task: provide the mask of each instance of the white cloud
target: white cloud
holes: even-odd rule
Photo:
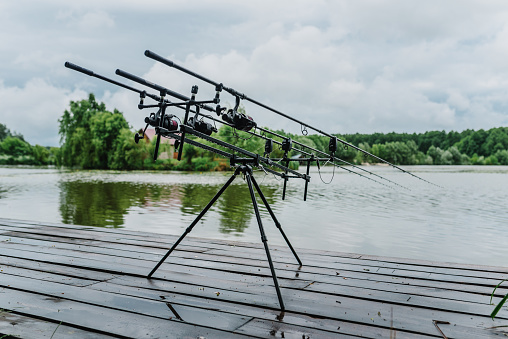
[[[11,131],[15,131],[22,134],[26,140],[33,144],[40,144],[44,146],[57,146],[59,142],[58,129],[58,120],[68,107],[71,100],[79,100],[86,97],[86,93],[81,90],[77,90],[71,91],[67,89],[56,87],[41,79],[32,79],[22,87],[9,87],[0,82],[0,101],[2,105],[0,122],[6,125]]]
[[[448,91],[449,95],[447,101],[448,104],[452,107],[454,107],[459,110],[467,110],[470,106],[470,100],[459,92],[458,90],[451,89]]]
[[[139,96],[134,92],[123,89],[114,92],[106,91],[102,97],[96,99],[105,103],[108,110],[112,111],[116,108],[117,109],[124,114],[124,116],[128,122],[132,127],[136,129],[144,127],[144,117],[147,116],[150,111],[145,110],[141,111],[137,108],[139,101]],[[149,100],[147,99],[147,105]]]
[[[84,12],[67,9],[63,9],[58,11],[55,16],[56,19],[65,23],[69,27],[71,28],[75,27],[83,31],[89,31],[94,30],[111,28],[115,26],[115,21],[108,12],[101,10],[96,10],[88,11]]]

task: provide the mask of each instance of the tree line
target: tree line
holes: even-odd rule
[[[417,134],[399,133],[350,134],[342,136],[349,142],[366,150],[370,150],[374,154],[394,163],[404,165],[422,164],[435,165],[459,165],[463,164],[484,165],[508,165],[508,127],[498,127],[487,130],[482,129],[475,131],[470,129],[460,132],[431,131]]]
[[[23,135],[15,132],[11,132],[9,128],[4,124],[0,123],[0,165],[53,165],[57,163],[59,148],[55,147],[46,147],[39,145],[31,145],[25,141]]]
[[[59,121],[60,148],[53,147],[33,146],[26,142],[21,134],[13,133],[4,125],[0,123],[0,164],[51,165],[85,169],[148,170],[154,169],[177,170],[195,170],[199,171],[222,170],[229,168],[229,162],[213,153],[185,144],[181,162],[171,158],[154,161],[155,141],[134,143],[134,132],[119,110],[108,111],[104,103],[97,102],[94,95],[90,94],[87,100],[71,101],[69,110],[65,110]],[[461,165],[465,164],[482,165],[508,165],[508,127],[499,127],[486,130],[466,130],[462,132],[433,131],[422,133],[409,133],[336,134],[336,136],[376,156],[398,165]],[[228,126],[221,126],[214,137],[255,153],[263,154],[265,141],[244,132],[234,130]],[[276,133],[328,154],[329,138],[315,134],[309,135],[298,135],[276,129]],[[376,163],[376,159],[354,149],[340,144],[335,156],[353,164]],[[282,157],[283,151],[275,145],[271,158]],[[168,152],[171,146],[162,143],[159,152]],[[294,148],[288,156],[298,157],[302,152]],[[219,146],[202,140],[198,141],[214,147]]]

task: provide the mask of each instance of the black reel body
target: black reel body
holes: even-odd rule
[[[174,131],[178,129],[178,123],[175,119],[173,121],[174,115],[164,115],[163,121],[161,126],[160,122],[161,116],[160,112],[156,112],[158,113],[154,113],[150,114],[150,116],[145,118],[145,123],[146,123],[153,127],[161,127],[169,131]]]
[[[207,135],[209,136],[213,133],[219,131],[212,125],[202,120],[199,120],[194,117],[192,117],[188,119],[188,125],[192,127],[197,131]]]
[[[228,123],[232,125],[237,129],[243,131],[249,131],[253,128],[257,126],[257,125],[253,118],[247,115],[231,109],[228,112],[222,115],[222,119]]]

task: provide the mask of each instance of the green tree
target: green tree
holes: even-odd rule
[[[121,113],[115,109],[114,112],[107,111],[104,103],[98,103],[95,99],[94,95],[90,94],[88,100],[82,100],[78,102],[71,101],[70,106],[70,110],[66,110],[59,121],[59,132],[61,139],[61,163],[65,166],[71,167],[78,166],[84,168],[96,168],[103,169],[108,168],[110,162],[114,162],[110,158],[115,158],[114,154],[115,141],[122,130],[128,128],[128,124]]]
[[[501,150],[497,151],[494,155],[497,159],[500,165],[508,165],[508,150],[504,149],[506,150]]]
[[[108,160],[108,168],[117,170],[124,169],[130,170],[135,169],[143,169],[145,159],[148,158],[148,146],[143,140],[137,144],[135,142],[132,131],[127,128],[122,128],[119,133],[118,137],[114,139],[113,145]]]
[[[475,153],[481,156],[485,156],[485,149],[482,149],[482,144],[487,140],[488,133],[482,129],[469,135],[464,138],[456,144],[460,152],[471,156]]]
[[[60,167],[62,166],[62,162],[61,149],[58,147],[50,147],[49,150],[49,156],[48,161],[49,159],[49,164],[52,164],[57,166]]]
[[[394,164],[407,165],[412,165],[421,163],[425,163],[426,157],[422,152],[419,152],[416,144],[413,140],[409,140],[406,142],[391,142],[384,144],[376,144],[372,146],[372,154],[373,154],[389,162]]]
[[[451,164],[456,165],[461,165],[463,161],[463,159],[462,155],[457,148],[458,147],[453,146],[449,148],[448,148],[447,152],[449,152],[451,156],[450,159]]]
[[[34,165],[46,165],[51,162],[50,161],[49,156],[50,158],[50,151],[45,147],[38,145],[36,145],[32,147],[32,155],[34,163]]]
[[[106,169],[111,161],[108,159],[115,157],[115,152],[114,147],[116,142],[122,131],[128,130],[128,125],[122,113],[115,109],[113,113],[105,111],[106,112],[98,112],[91,117],[91,126],[90,124],[92,140],[91,141],[93,148],[93,157],[91,167],[96,168]],[[129,131],[130,135],[130,139],[134,141],[133,134]]]
[[[4,140],[7,137],[12,135],[10,131],[7,127],[7,126],[1,123],[0,124],[0,141]]]
[[[488,131],[488,135],[485,139],[485,141],[480,147],[482,154],[487,155],[492,155],[498,151],[508,149],[508,128],[494,128]]]
[[[31,155],[32,152],[30,144],[16,137],[8,136],[2,141],[0,146],[2,153],[15,157]]]
[[[431,157],[434,165],[441,165],[442,163],[442,156],[444,152],[444,151],[439,148],[433,145],[431,146],[430,146],[427,152],[427,155]]]

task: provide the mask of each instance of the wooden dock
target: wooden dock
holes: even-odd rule
[[[0,338],[244,338],[343,338],[354,337],[401,338],[484,338],[508,336],[508,311],[503,309],[494,322],[489,316],[494,306],[489,304],[493,288],[502,280],[508,278],[508,268],[441,263],[323,251],[296,249],[305,266],[299,267],[286,247],[270,246],[286,309],[285,313],[280,313],[272,279],[262,244],[223,241],[187,237],[150,280],[146,276],[175,240],[176,236],[112,229],[0,219]],[[495,302],[508,292],[507,287],[497,289]]]

